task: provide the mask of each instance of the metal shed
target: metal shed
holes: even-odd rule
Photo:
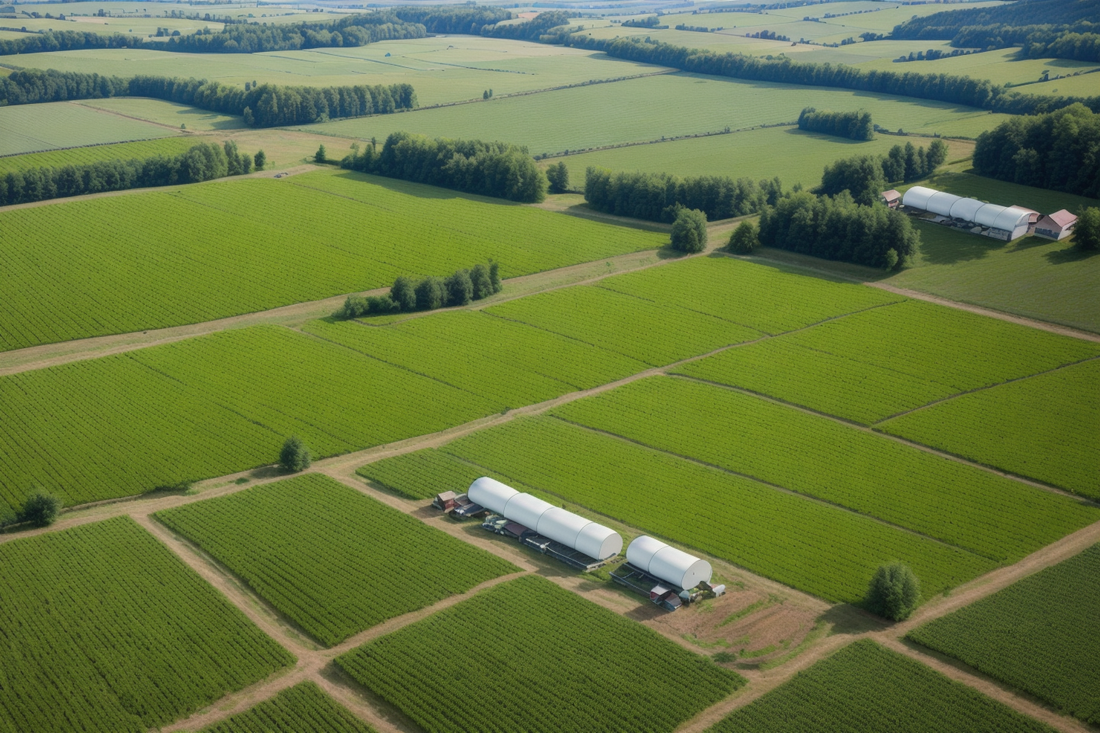
[[[627,559],[630,564],[659,579],[673,584],[682,589],[694,588],[703,582],[710,582],[712,575],[712,568],[708,561],[700,559],[649,536],[640,536],[631,542],[627,550]]]
[[[494,479],[487,477],[482,477],[475,480],[469,487],[467,494],[470,500],[493,513],[503,514],[505,507],[510,499],[520,493],[514,489]]]
[[[945,192],[935,192],[928,200],[924,208],[928,211],[938,215],[947,217],[951,216],[951,208],[964,199],[959,196]]]

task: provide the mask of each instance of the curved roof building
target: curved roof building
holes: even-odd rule
[[[627,559],[630,564],[657,578],[682,589],[694,588],[702,582],[709,582],[712,576],[712,569],[709,563],[660,541],[648,536],[640,536],[631,542],[627,549]]]
[[[947,218],[954,219],[980,226],[990,231],[986,233],[997,238],[1010,240],[1026,234],[1030,223],[1030,211],[1014,206],[1007,207],[984,202],[971,198],[965,198],[922,186],[913,186],[903,196],[902,203],[905,207],[923,210]]]

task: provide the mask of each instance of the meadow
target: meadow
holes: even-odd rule
[[[336,663],[356,680],[403,712],[422,728],[438,732],[522,730],[532,733],[604,730],[671,731],[688,718],[730,694],[745,682],[740,676],[686,650],[645,627],[594,604],[537,576],[526,576],[489,589],[468,600],[362,646],[338,658]],[[470,695],[476,695],[478,705],[469,705]]]
[[[248,584],[253,590],[316,639],[330,647],[387,619],[423,608],[452,595],[462,593],[483,582],[519,569],[321,474],[307,474],[214,499],[156,513],[157,519],[197,544]],[[363,593],[365,588],[373,588],[379,592]]]
[[[914,660],[880,646],[869,640],[862,640],[847,646],[760,698],[737,710],[709,729],[708,733],[830,733],[838,731],[890,730],[899,733],[966,733],[977,729],[1013,733],[1052,733],[1054,729],[1025,716],[961,683],[954,681]]]
[[[815,501],[739,475],[709,467],[552,418],[521,419],[444,445],[443,451],[504,477],[506,482],[527,485],[639,529],[723,559],[755,573],[833,602],[861,603],[876,567],[900,558],[918,573],[927,598],[991,570],[996,563],[977,555],[822,502]],[[455,474],[441,461],[419,466],[418,479],[428,485],[433,468],[438,486]]]
[[[556,408],[552,414],[588,427],[601,430],[677,455],[688,457],[887,521],[1002,563],[1016,560],[1100,518],[1100,511],[1092,507],[829,419],[729,389],[673,377],[656,377],[634,382],[605,393]]]
[[[294,657],[266,636],[224,598],[130,518],[122,517],[0,544],[0,627],[9,631],[0,651],[0,731],[140,732],[165,725],[294,663]]]
[[[1079,555],[1033,574],[994,594],[910,632],[906,638],[959,660],[996,679],[1023,690],[1060,710],[1093,725],[1100,724],[1100,702],[1095,693],[1100,687],[1100,658],[1095,653],[1100,640],[1093,611],[1100,606],[1100,545],[1095,545]]]
[[[194,145],[208,140],[180,136],[136,142],[98,145],[46,152],[0,157],[0,176],[13,172],[18,172],[41,167],[59,168],[68,165],[84,165],[102,161],[141,159],[160,155],[173,156],[184,153]]]
[[[201,733],[289,733],[308,730],[314,733],[374,733],[374,729],[353,715],[337,703],[314,682],[306,681],[289,688],[243,712],[203,729]]]
[[[660,234],[589,221],[528,207],[495,203],[429,187],[334,171],[321,171],[281,181],[266,179],[227,181],[132,195],[70,202],[0,213],[0,227],[12,235],[0,284],[7,303],[0,321],[0,351],[85,337],[194,323],[391,285],[397,275],[443,275],[492,259],[501,263],[502,276],[511,277],[661,246],[668,240]],[[115,222],[125,220],[132,224],[121,230]]]
[[[1029,477],[1100,501],[1100,455],[1096,445],[1100,430],[1100,360],[1090,361],[959,397],[888,421],[878,426],[881,430],[1023,476]]]
[[[168,137],[177,133],[139,120],[127,119],[66,102],[47,104],[13,105],[0,108],[0,156],[51,150],[62,148]]]
[[[120,34],[137,36],[154,37],[159,28],[167,28],[171,31],[178,31],[182,35],[188,35],[207,29],[213,32],[220,32],[225,25],[219,22],[180,18],[160,17],[148,18],[128,16],[110,16],[106,17],[66,15],[66,19],[50,18],[30,18],[22,16],[15,20],[4,21],[5,26],[25,28],[29,32],[46,31],[93,32],[105,35]],[[46,7],[43,11],[53,13],[58,10]],[[20,5],[20,10],[27,6]]]
[[[246,128],[241,116],[224,114],[182,104],[157,99],[134,97],[116,97],[102,99],[82,100],[76,104],[123,118],[133,118],[168,127],[196,131],[229,130]]]
[[[1043,78],[1044,72],[1049,78],[1068,75],[1100,68],[1100,64],[1064,59],[1043,58],[1039,59],[1018,59],[1018,46],[929,61],[910,61],[894,64],[891,59],[885,58],[861,64],[861,68],[916,73],[957,75],[989,80],[999,86],[1006,85],[1012,87],[1022,85],[1017,91],[1026,94],[1057,93],[1052,90],[1060,85],[1054,81],[1038,85],[1031,84]],[[1082,92],[1085,96],[1094,96],[1096,87],[1100,84],[1100,78],[1089,76],[1080,77],[1085,84],[1091,83],[1093,92]],[[1058,93],[1064,95],[1075,94],[1069,90],[1068,80],[1055,80],[1067,83],[1067,88]],[[936,42],[914,42],[934,48]]]

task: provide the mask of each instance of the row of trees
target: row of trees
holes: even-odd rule
[[[502,289],[498,263],[491,261],[488,265],[478,264],[470,269],[461,269],[446,278],[428,277],[414,283],[410,278],[402,276],[396,279],[388,295],[363,297],[354,295],[348,296],[343,306],[333,314],[333,318],[348,319],[372,315],[431,310],[447,306],[463,306],[496,293]]]
[[[1074,105],[1050,114],[1012,118],[978,137],[973,160],[975,170],[980,174],[1006,181],[1100,198],[1100,117],[1082,105]]]
[[[86,49],[97,49],[137,47],[142,44],[142,39],[122,34],[102,34],[84,31],[48,31],[41,33],[33,33],[17,39],[0,39],[0,55],[8,55]]]
[[[706,176],[684,178],[664,173],[617,172],[590,166],[586,171],[585,199],[592,208],[612,214],[655,221],[672,222],[682,208],[700,210],[710,220],[724,219],[759,212],[765,205],[776,203],[782,192],[779,178],[757,182],[747,178],[733,179],[728,177]]]
[[[541,13],[531,20],[521,23],[483,27],[480,34],[489,37],[539,41],[544,35],[552,35],[551,30],[562,28],[567,25],[571,17],[578,17],[578,14],[560,10],[554,10]]]
[[[157,156],[145,159],[102,161],[80,165],[69,165],[58,168],[49,167],[10,172],[0,178],[0,206],[109,191],[192,183],[251,172],[254,162],[257,169],[263,168],[266,159],[262,150],[253,157],[239,152],[235,142],[227,141],[223,148],[213,144],[199,143],[179,156]]]
[[[828,134],[856,140],[872,140],[874,129],[870,112],[863,111],[844,112],[824,111],[819,111],[812,107],[802,109],[798,121],[798,127],[803,130]]]
[[[257,127],[312,123],[332,118],[390,113],[418,106],[415,90],[408,84],[331,87],[302,87],[268,84],[250,85],[245,89],[204,80],[139,75],[129,79],[105,75],[28,69],[14,72],[0,80],[0,104],[23,104],[120,96],[142,96],[180,103],[225,114],[242,115],[247,125]]]
[[[782,199],[773,207],[767,207],[761,214],[759,225],[759,240],[761,244],[826,259],[846,261],[878,268],[894,269],[900,267],[916,252],[920,242],[919,233],[915,231],[906,215],[883,206],[865,206],[858,204],[846,191],[834,196],[816,196],[807,192],[796,192]]]
[[[926,177],[946,160],[948,149],[943,140],[934,140],[926,150],[923,146],[918,148],[910,142],[893,146],[885,156],[865,155],[840,160],[825,167],[820,191],[831,196],[845,190],[849,191],[858,204],[870,205],[877,201],[879,195],[890,183],[909,182]]]
[[[448,188],[476,194],[529,203],[544,201],[548,180],[529,154],[527,148],[505,143],[435,138],[404,132],[390,134],[379,152],[373,143],[360,150],[353,145],[353,152],[340,162],[344,168]]]
[[[1034,34],[1027,37],[1019,53],[1023,58],[1059,58],[1090,62],[1100,62],[1100,33],[1085,33],[1066,32],[1059,34]]]
[[[350,15],[333,22],[271,25],[240,24],[227,26],[221,31],[204,30],[194,34],[173,36],[159,46],[169,51],[203,53],[249,53],[329,47],[361,46],[380,41],[419,38],[427,36],[427,31],[423,25],[404,21],[388,10],[369,13]]]

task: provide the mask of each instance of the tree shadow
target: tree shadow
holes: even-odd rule
[[[1082,250],[1074,246],[1070,246],[1064,249],[1051,251],[1044,254],[1044,256],[1051,264],[1056,265],[1087,260],[1100,254],[1100,250],[1088,251]]]
[[[922,237],[920,248],[922,258],[925,264],[936,265],[949,265],[961,262],[986,258],[989,254],[1006,248],[1009,243],[959,229],[930,223],[920,226]]]
[[[839,604],[831,607],[818,617],[817,621],[829,624],[832,634],[856,635],[883,630],[891,625],[889,622],[858,607],[850,604]]]

